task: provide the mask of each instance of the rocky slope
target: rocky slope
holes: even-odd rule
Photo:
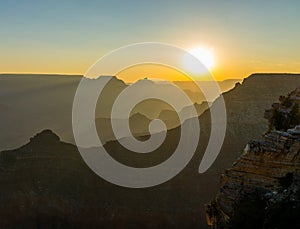
[[[156,187],[145,189],[130,189],[116,186],[105,181],[93,173],[82,160],[76,146],[62,142],[52,131],[46,130],[31,138],[29,142],[20,148],[0,153],[0,228],[195,228],[201,226],[201,220],[196,220],[199,213],[198,205],[199,201],[197,195],[199,187],[191,189],[195,181],[195,176],[188,174],[181,175],[170,181]],[[132,155],[124,155],[132,163],[138,163]],[[149,158],[144,161],[149,162]]]
[[[287,128],[300,123],[297,119],[299,113],[299,96],[300,88],[298,88],[285,97],[281,96],[278,103],[272,104],[272,109],[266,110],[265,116],[269,121],[269,130],[262,140],[252,140],[246,146],[243,153],[233,165],[232,167],[226,170],[221,179],[220,190],[215,199],[207,206],[206,213],[207,223],[213,228],[300,228],[299,214],[300,210],[300,135],[299,129],[289,129],[286,133]],[[276,119],[279,111],[281,115],[279,120],[288,124],[283,128]],[[285,129],[280,131],[278,129]]]

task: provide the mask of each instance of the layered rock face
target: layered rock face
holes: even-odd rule
[[[284,133],[286,132],[274,131],[265,136],[264,140],[258,141],[250,141],[246,146],[243,154],[231,168],[226,170],[221,179],[221,187],[218,196],[211,204],[207,206],[207,223],[214,228],[225,228],[230,224],[231,220],[236,214],[237,206],[241,201],[249,195],[253,195],[257,193],[262,197],[274,195],[280,195],[280,193],[288,188],[299,178],[300,172],[300,137]]]
[[[299,108],[298,97],[299,89],[297,89],[285,97],[281,97],[279,103],[273,104],[272,109],[266,111],[265,115],[269,121],[269,132],[264,136],[263,140],[252,140],[246,146],[243,153],[233,165],[233,166],[225,171],[221,178],[220,190],[216,197],[210,204],[206,206],[206,216],[208,225],[214,228],[300,228],[299,215],[300,209],[300,135],[296,128],[285,131],[276,130],[276,126],[274,120],[275,112],[281,112],[284,121],[289,124],[286,128],[290,127],[292,121],[300,112],[295,110]]]

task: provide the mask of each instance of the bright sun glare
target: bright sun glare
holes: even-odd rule
[[[188,51],[188,52],[194,56],[209,70],[211,70],[213,68],[215,63],[214,58],[212,51],[212,50],[205,48],[201,47],[197,47],[197,48],[192,49]]]

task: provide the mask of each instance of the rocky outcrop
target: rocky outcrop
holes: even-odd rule
[[[300,90],[296,89],[286,97],[281,97],[280,103],[273,104],[271,112],[267,109],[267,118],[270,120],[269,131],[262,140],[252,140],[246,146],[243,153],[233,165],[222,174],[220,188],[216,198],[210,204],[206,206],[206,216],[207,224],[213,228],[300,228],[300,223],[297,216],[300,210],[300,135],[297,127],[286,131],[281,131],[277,130],[273,123],[274,110],[279,110],[285,114],[287,119],[291,117],[290,113],[296,105],[298,109],[298,94]],[[289,106],[284,105],[288,98]],[[279,214],[280,210],[285,212]]]
[[[286,96],[280,96],[279,100],[280,101],[272,104],[272,108],[265,111],[264,118],[268,119],[269,125],[269,131],[276,129],[277,130],[282,130],[286,131],[289,128],[293,127],[298,124],[300,123],[300,87],[297,88]]]
[[[231,168],[226,170],[221,179],[221,187],[216,199],[211,204],[207,206],[207,223],[214,228],[219,228],[230,223],[235,214],[237,204],[249,195],[258,192],[260,196],[275,195],[273,198],[278,198],[275,194],[280,193],[290,187],[294,179],[299,179],[300,173],[300,137],[283,132],[277,131],[273,131],[265,136],[264,140],[260,141],[250,141],[246,146],[243,154]]]

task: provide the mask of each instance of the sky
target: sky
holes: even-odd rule
[[[62,1],[52,0],[34,0],[20,1],[14,0],[6,1],[0,0],[0,73],[46,73],[69,74],[84,74],[100,57],[113,50],[126,45],[139,42],[162,42],[172,44],[188,50],[198,47],[207,47],[214,53],[215,65],[212,71],[216,79],[221,80],[231,78],[243,78],[254,72],[300,72],[300,13],[300,1],[296,0],[284,1],[274,0],[270,1],[246,0],[209,1],[195,0],[178,1],[168,0],[153,1],[137,0],[120,1],[114,0],[104,1],[66,0]]]

